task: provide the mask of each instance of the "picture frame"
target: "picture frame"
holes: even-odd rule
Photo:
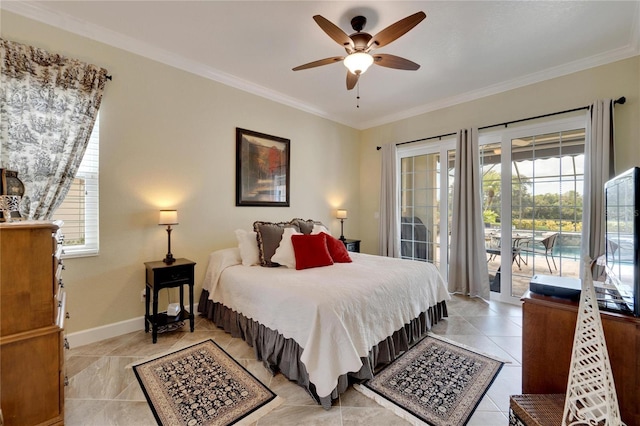
[[[241,128],[236,128],[236,206],[290,207],[290,140],[288,139]]]

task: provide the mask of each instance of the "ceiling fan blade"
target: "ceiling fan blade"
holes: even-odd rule
[[[404,70],[416,70],[420,68],[420,65],[416,63],[398,56],[387,54],[373,54],[374,60],[374,64],[385,67],[390,68]]]
[[[426,14],[424,12],[420,11],[401,20],[387,27],[372,37],[367,46],[367,49],[375,49],[386,45],[394,41],[409,31],[426,18]]]
[[[338,56],[334,57],[322,59],[298,66],[291,70],[295,71],[312,68],[324,65],[335,63],[342,61],[345,57]]]
[[[347,71],[347,75],[346,82],[347,90],[351,90],[354,88],[357,83],[359,78],[359,74],[354,74],[349,71]]]
[[[325,18],[320,15],[314,15],[313,18],[323,31],[339,44],[350,51],[352,51],[354,44],[350,37],[342,30],[334,24]]]

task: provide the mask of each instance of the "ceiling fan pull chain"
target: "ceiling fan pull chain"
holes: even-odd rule
[[[356,95],[357,103],[357,108],[361,107],[359,105],[360,96],[359,93],[359,82],[358,80],[357,87],[357,97]]]

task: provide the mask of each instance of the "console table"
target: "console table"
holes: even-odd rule
[[[578,301],[540,295],[528,291],[523,297],[522,390],[524,394],[566,394],[577,317]],[[601,310],[602,323],[622,418],[627,425],[640,425],[640,318]]]
[[[157,340],[158,328],[164,326],[181,321],[190,320],[190,331],[194,332],[194,321],[195,317],[193,308],[194,274],[194,268],[196,263],[188,259],[180,258],[173,263],[168,265],[161,261],[146,262],[145,321],[145,332],[149,331],[150,325],[152,330],[152,340],[155,344]],[[175,316],[171,316],[164,312],[158,313],[158,294],[161,289],[179,287],[180,293],[180,312]],[[184,285],[188,285],[189,291],[189,311],[185,311],[184,298]],[[150,314],[150,304],[151,294],[153,294],[153,309]]]

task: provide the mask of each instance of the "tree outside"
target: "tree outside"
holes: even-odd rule
[[[582,225],[583,196],[573,189],[562,194],[554,193],[545,193],[532,195],[532,181],[529,177],[521,175],[512,179],[512,224],[518,229],[545,231],[581,232]],[[490,169],[484,172],[482,185],[483,189],[483,214],[485,225],[496,226],[500,223],[501,189],[501,176],[498,171]]]

